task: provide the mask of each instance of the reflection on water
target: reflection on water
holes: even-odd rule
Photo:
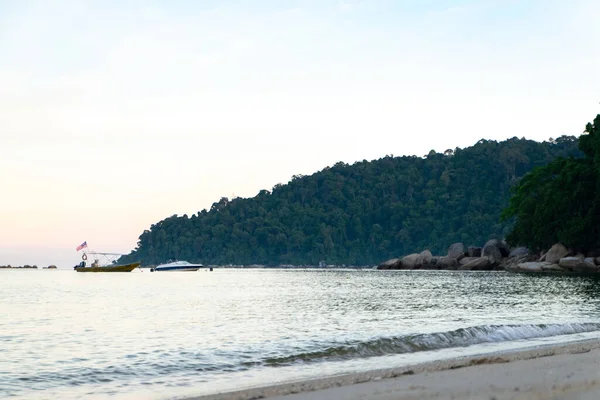
[[[78,274],[71,271],[0,271],[0,396],[76,398],[111,395],[151,398],[165,398],[179,393],[210,392],[223,387],[233,387],[241,376],[256,384],[265,382],[275,369],[292,377],[337,366],[335,372],[354,370],[377,362],[377,358],[400,354],[409,361],[420,353],[436,351],[439,357],[455,348],[488,343],[501,343],[600,330],[600,281],[587,277],[519,275],[506,273],[439,271],[265,270],[218,269],[213,272],[176,273]]]

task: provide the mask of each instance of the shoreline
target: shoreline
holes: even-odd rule
[[[600,375],[597,371],[600,366],[600,339],[586,339],[567,343],[543,345],[529,348],[508,350],[409,365],[396,368],[381,369],[286,383],[193,397],[185,397],[180,400],[250,400],[266,398],[273,399],[313,400],[342,398],[347,399],[378,399],[385,400],[433,398],[515,398],[562,398],[568,393],[572,393],[567,398],[600,399]],[[584,397],[572,397],[574,391]]]

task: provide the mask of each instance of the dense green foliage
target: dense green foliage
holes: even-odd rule
[[[514,227],[507,236],[508,243],[525,245],[537,250],[547,248],[558,242],[581,251],[600,249],[600,114],[593,123],[586,126],[585,134],[579,138],[579,147],[584,154],[584,158],[558,158],[546,166],[537,168],[523,178],[513,189],[513,195],[510,200],[509,206],[503,213],[504,220],[515,217]]]
[[[502,142],[482,140],[472,147],[445,151],[444,155],[431,151],[427,157],[386,157],[370,162],[364,161],[349,165],[340,163],[309,176],[294,176],[288,184],[275,186],[271,192],[263,190],[253,198],[223,199],[193,216],[172,216],[153,225],[140,236],[137,248],[120,261],[139,260],[146,264],[155,264],[174,258],[210,264],[316,264],[321,261],[341,265],[369,265],[393,257],[429,248],[435,253],[444,253],[452,242],[482,245],[489,237],[503,237],[510,226],[510,222],[500,223],[500,212],[508,205],[509,188],[534,167],[544,165],[559,156],[579,155],[576,137],[565,137],[541,143],[515,138]]]

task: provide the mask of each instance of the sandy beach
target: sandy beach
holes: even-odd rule
[[[600,340],[587,340],[565,344],[547,346],[432,362],[394,369],[384,369],[367,372],[278,385],[192,398],[186,400],[245,400],[267,398],[272,400],[371,399],[379,400],[422,399],[600,399]]]

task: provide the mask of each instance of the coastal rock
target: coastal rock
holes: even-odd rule
[[[447,256],[454,259],[459,260],[465,256],[465,247],[463,243],[453,243],[448,249]]]
[[[487,257],[492,262],[496,262],[498,263],[502,261],[502,253],[500,249],[494,244],[490,244],[488,241],[488,245],[487,243],[482,250],[482,257]]]
[[[583,262],[580,258],[576,257],[564,257],[559,260],[558,264],[563,268],[567,269],[571,269]]]
[[[420,253],[417,259],[417,267],[423,267],[431,265],[433,257],[433,256],[430,250],[424,250],[424,251]]]
[[[381,270],[394,269],[399,269],[401,266],[401,259],[397,258],[396,258],[388,260],[382,263],[377,266],[377,269]]]
[[[561,260],[560,259],[565,257],[569,255],[570,251],[563,245],[561,243],[557,243],[551,247],[545,255],[545,261],[552,263],[557,263]]]
[[[403,269],[413,269],[417,267],[417,261],[420,255],[416,253],[413,253],[402,258],[401,263],[402,270]]]
[[[510,252],[508,245],[503,241],[501,241],[497,239],[492,239],[485,243],[484,249],[488,246],[493,246],[499,249],[500,253],[501,253],[501,257],[508,257]]]
[[[564,257],[559,260],[559,266],[564,269],[576,272],[586,273],[591,272],[595,272],[598,270],[597,266],[593,263],[588,263],[581,259],[577,257]]]
[[[481,253],[482,251],[481,247],[478,247],[470,246],[467,251],[467,256],[470,257],[477,257],[475,258],[481,257]]]
[[[543,266],[547,264],[551,264],[552,263],[542,262],[524,262],[526,263],[521,263],[517,265],[518,270],[526,272],[542,272],[543,270]]]
[[[518,247],[512,250],[511,250],[508,256],[509,258],[520,256],[529,255],[530,253],[529,249],[528,249],[525,247]]]
[[[592,265],[597,265],[595,258],[592,257],[588,257],[584,259],[584,263],[585,262]]]
[[[436,266],[440,269],[453,269],[453,270],[458,268],[458,261],[454,258],[448,256],[444,256],[442,257],[438,257],[437,260]]]
[[[477,259],[481,257],[465,257],[458,261],[460,265],[465,265],[472,261]]]
[[[514,271],[512,272],[518,271],[518,264],[522,263],[529,262],[537,261],[537,256],[532,254],[528,254],[524,255],[512,257],[504,259],[500,265],[500,269],[504,269],[508,271]]]
[[[57,269],[56,265],[51,265],[46,268],[48,269]]]
[[[460,270],[482,270],[489,269],[492,265],[492,263],[488,257],[481,257],[473,260],[459,267]]]
[[[539,263],[542,264],[541,267],[544,272],[568,272],[557,264],[553,263],[543,262]]]

